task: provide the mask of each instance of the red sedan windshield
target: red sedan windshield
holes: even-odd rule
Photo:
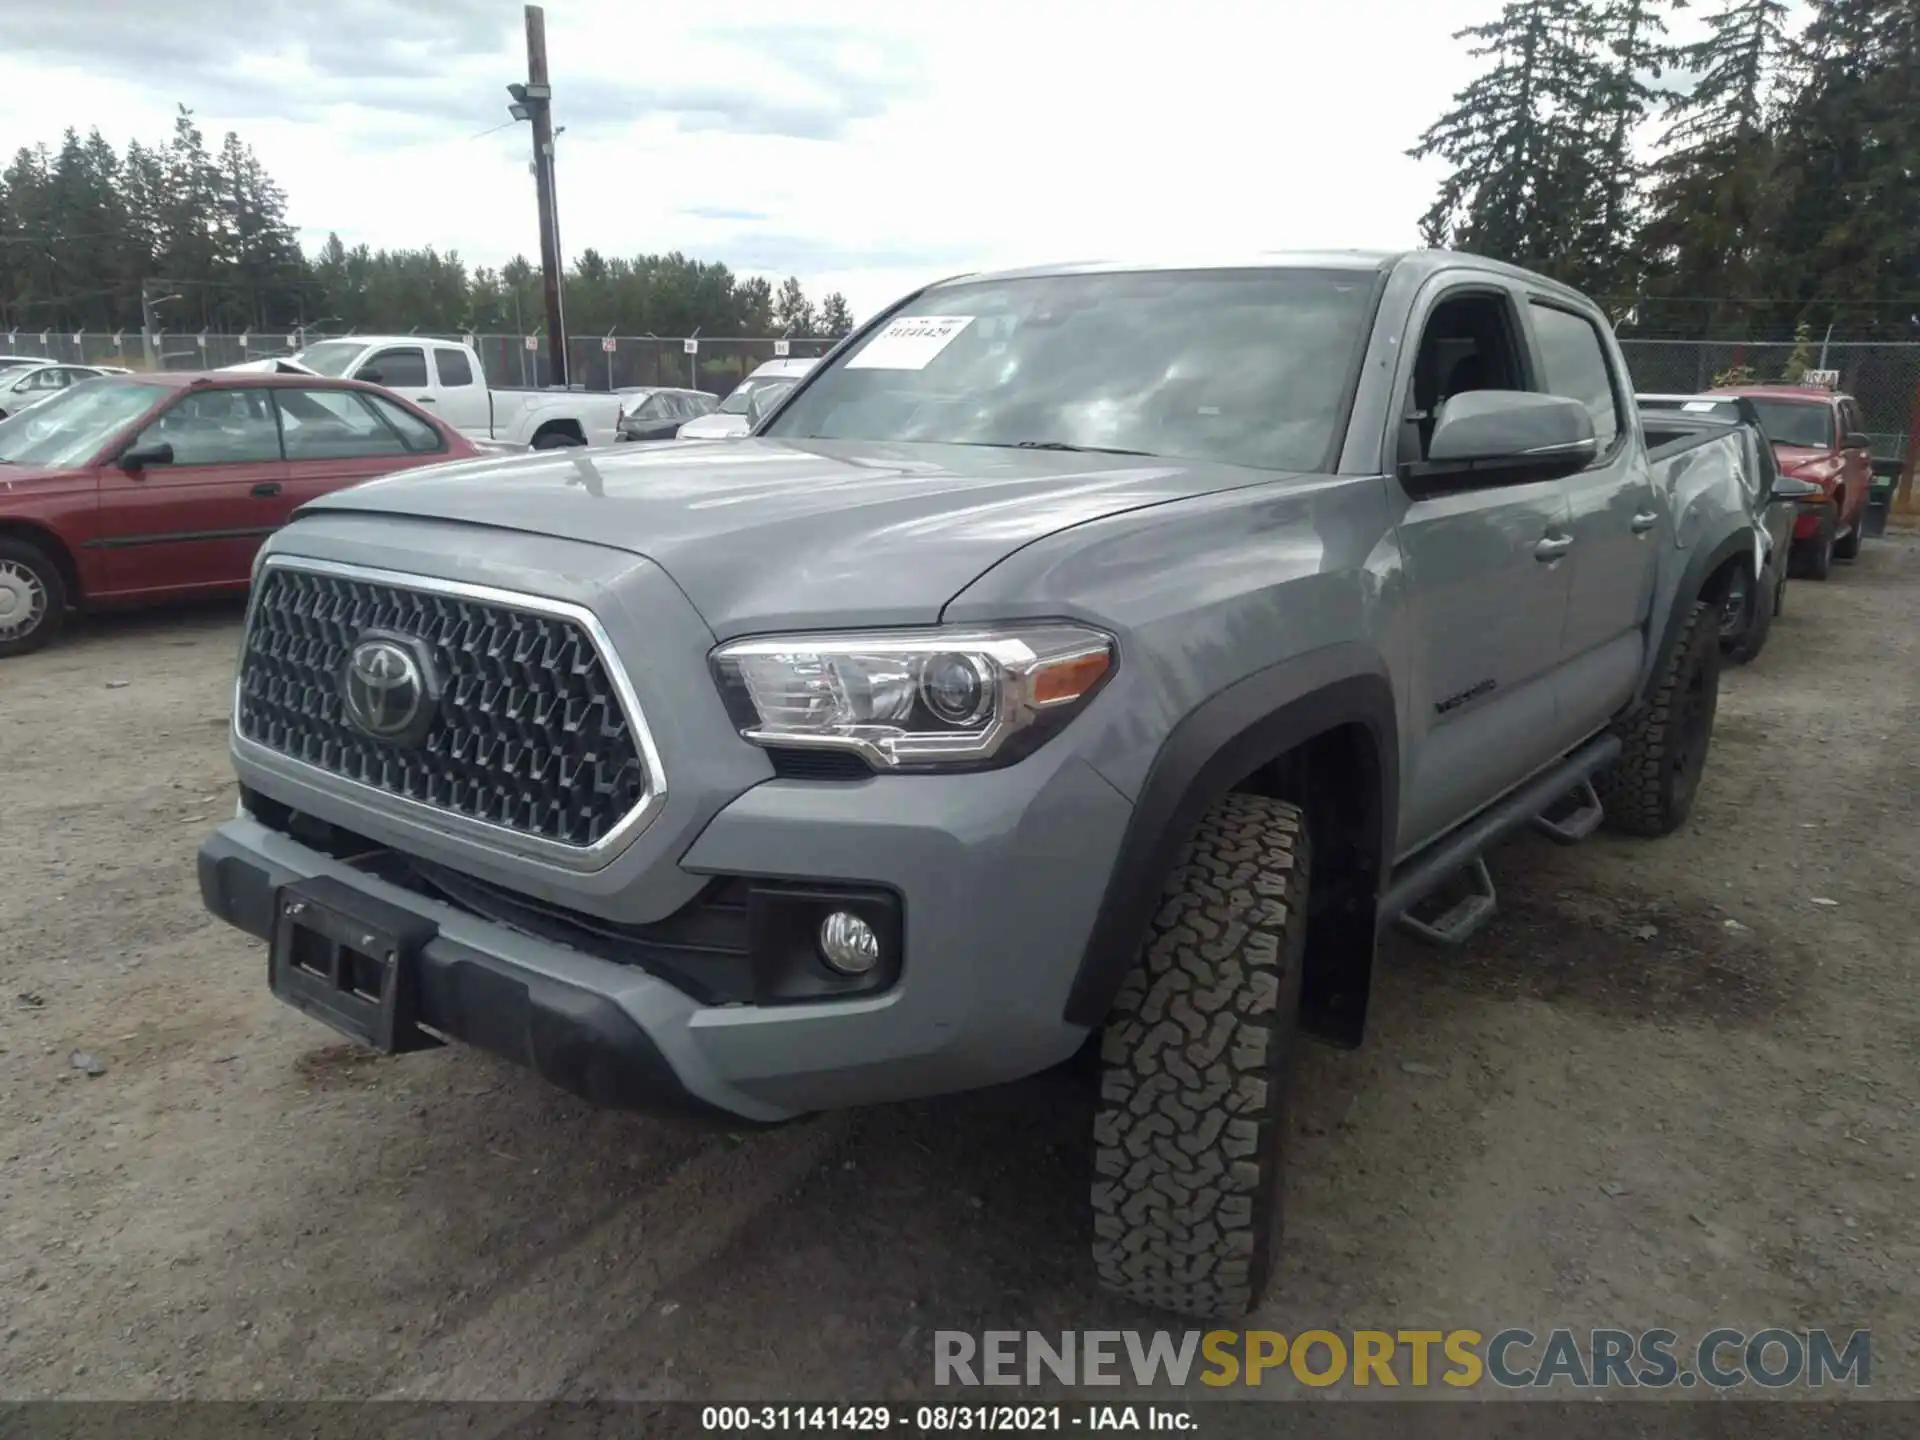
[[[96,379],[79,384],[0,423],[0,463],[45,468],[74,468],[90,462],[124,427],[151,409],[162,393],[157,386],[129,380]]]

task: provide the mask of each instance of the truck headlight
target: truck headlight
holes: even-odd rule
[[[742,737],[765,747],[825,748],[856,752],[878,771],[976,767],[1019,759],[1063,726],[1099,689],[1116,665],[1114,638],[1081,626],[1055,623],[992,629],[900,631],[754,639],[722,645],[711,656],[716,678]]]

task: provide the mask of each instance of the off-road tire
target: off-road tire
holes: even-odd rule
[[[1311,849],[1305,817],[1296,806],[1254,795],[1230,795],[1209,811],[1176,862],[1145,943],[1106,1023],[1102,1045],[1100,1094],[1094,1119],[1093,1256],[1102,1285],[1133,1300],[1184,1315],[1224,1319],[1246,1314],[1264,1291],[1279,1238],[1283,1136],[1298,1022]]]
[[[1683,824],[1691,810],[1705,766],[1716,711],[1721,660],[1718,606],[1696,601],[1666,663],[1650,703],[1613,728],[1624,744],[1620,757],[1593,779],[1610,829],[1644,837],[1666,836]]]
[[[1823,581],[1829,578],[1835,553],[1837,520],[1830,514],[1822,517],[1816,536],[1799,547],[1800,572],[1808,579]]]
[[[1747,625],[1736,637],[1721,640],[1724,659],[1735,664],[1746,664],[1755,659],[1764,648],[1780,603],[1781,586],[1777,583],[1764,595],[1753,595],[1749,600]]]
[[[1864,510],[1847,532],[1836,539],[1832,553],[1834,560],[1851,562],[1858,558],[1862,543],[1865,519]]]
[[[0,659],[31,653],[50,642],[63,626],[68,599],[66,583],[59,564],[40,547],[24,540],[0,535],[0,579],[7,584],[10,600],[30,586],[37,586],[39,599],[33,623],[24,629],[0,628]]]

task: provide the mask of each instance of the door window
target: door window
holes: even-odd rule
[[[648,397],[635,413],[635,418],[644,422],[662,421],[672,417],[668,408],[668,396],[657,393]]]
[[[376,398],[345,390],[313,390],[288,388],[276,392],[286,441],[286,454],[289,461],[350,459],[411,454],[400,430],[364,401]]]
[[[474,381],[472,366],[465,352],[451,347],[435,347],[434,356],[440,384],[444,388],[454,388],[470,386]]]
[[[1598,329],[1586,316],[1536,301],[1532,305],[1533,328],[1540,353],[1543,387],[1548,393],[1580,401],[1589,411],[1601,454],[1609,452],[1622,429],[1618,392]]]
[[[386,397],[370,395],[356,395],[355,398],[370,406],[382,420],[397,432],[408,449],[415,453],[433,453],[444,449],[444,442],[440,434],[432,425]]]
[[[421,346],[392,347],[375,352],[357,371],[359,378],[372,379],[377,373],[377,383],[393,388],[427,388],[429,384],[425,352]]]
[[[1403,435],[1401,459],[1408,462],[1425,461],[1440,408],[1455,395],[1485,389],[1521,390],[1527,388],[1515,335],[1511,306],[1503,294],[1472,292],[1447,297],[1437,304],[1427,319],[1416,358]]]
[[[130,448],[145,448],[163,443],[171,446],[175,466],[275,462],[281,459],[280,435],[268,395],[260,389],[212,389],[189,393],[138,433]]]

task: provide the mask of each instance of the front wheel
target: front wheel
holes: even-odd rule
[[[1836,540],[1832,553],[1834,559],[1842,561],[1855,561],[1859,555],[1863,537],[1864,515],[1857,518],[1842,537]]]
[[[1691,810],[1705,767],[1716,713],[1721,657],[1717,608],[1706,602],[1693,604],[1649,703],[1613,728],[1624,744],[1620,757],[1593,779],[1610,828],[1643,837],[1667,836],[1683,824]]]
[[[1803,572],[1807,578],[1823,582],[1829,577],[1835,555],[1837,520],[1831,512],[1822,516],[1816,535],[1801,547]]]
[[[1764,596],[1755,591],[1749,601],[1743,600],[1745,623],[1728,634],[1723,620],[1721,647],[1726,660],[1736,664],[1746,664],[1758,657],[1766,643],[1780,602],[1781,584],[1775,583]]]
[[[63,622],[67,599],[65,583],[59,566],[40,547],[0,535],[0,658],[22,655],[37,650],[53,638]]]
[[[1100,1095],[1094,1121],[1093,1254],[1101,1284],[1133,1300],[1189,1316],[1224,1319],[1243,1314],[1257,1302],[1267,1283],[1279,1237],[1283,1139],[1299,1010],[1311,849],[1306,819],[1296,806],[1258,796],[1235,794],[1210,810],[1177,861],[1145,943],[1108,1020],[1102,1042]]]

